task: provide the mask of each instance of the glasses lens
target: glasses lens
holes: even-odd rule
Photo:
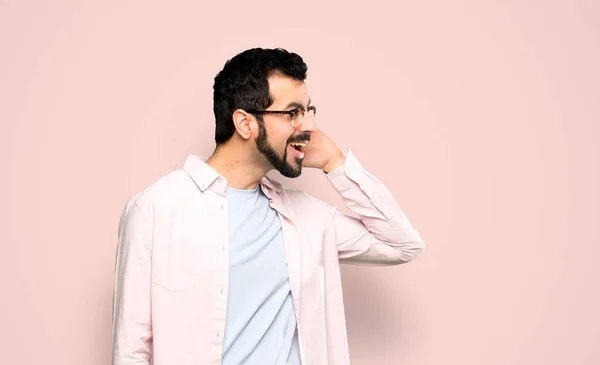
[[[301,109],[295,109],[291,115],[292,126],[295,128],[298,128],[302,123],[304,116],[304,111]]]
[[[292,121],[292,125],[296,128],[303,124],[302,123],[305,117],[305,111],[302,107],[297,109],[293,110],[293,114],[291,116]],[[311,119],[315,119],[314,118],[316,114],[316,108],[313,106],[309,106],[306,112]]]
[[[292,119],[296,122],[301,122],[304,116],[304,110],[303,110],[299,108],[293,111]]]

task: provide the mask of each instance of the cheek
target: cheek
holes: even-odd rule
[[[287,148],[287,144],[289,139],[293,134],[289,133],[289,131],[276,131],[279,133],[275,134],[275,133],[269,138],[272,146],[279,149],[283,151]]]
[[[290,137],[294,136],[294,130],[291,126],[281,122],[279,123],[269,123],[266,130],[267,134],[267,140],[271,147],[277,151],[281,153],[285,152],[287,147],[287,143]]]

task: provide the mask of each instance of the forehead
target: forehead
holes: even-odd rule
[[[299,81],[292,78],[280,75],[273,75],[268,78],[269,87],[269,91],[273,101],[272,107],[285,107],[290,103],[295,102],[303,105],[306,107],[309,101],[309,97],[306,85],[303,81]]]

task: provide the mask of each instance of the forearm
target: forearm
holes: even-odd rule
[[[328,178],[335,190],[339,193],[347,207],[358,216],[359,220],[354,221],[343,217],[337,219],[336,227],[338,234],[341,251],[352,250],[354,255],[368,257],[369,260],[378,260],[391,261],[398,263],[412,261],[425,248],[421,237],[386,186],[374,176],[365,170],[356,158],[350,151],[346,151],[344,164],[327,174]]]

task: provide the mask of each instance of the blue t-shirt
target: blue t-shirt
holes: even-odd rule
[[[255,364],[266,365],[301,365],[297,334],[297,324],[291,295],[281,223],[276,211],[269,204],[269,200],[259,187],[252,190],[239,190],[228,187],[226,192],[228,204],[230,257],[228,301],[222,364],[227,365]]]

